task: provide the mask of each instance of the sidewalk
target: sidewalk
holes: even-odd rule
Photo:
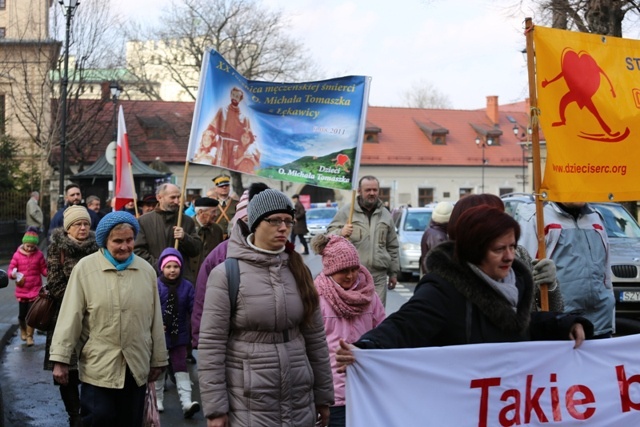
[[[13,293],[13,288],[14,282],[10,279],[9,284],[6,288],[0,290],[0,354],[4,354],[6,348],[18,328],[18,304]],[[2,396],[2,410],[0,422],[0,426],[12,427],[15,425],[6,421],[6,416],[4,412],[5,402],[4,384],[0,382],[0,396]],[[9,265],[8,262],[0,265],[0,269],[8,272]],[[4,379],[4,375],[1,377]]]

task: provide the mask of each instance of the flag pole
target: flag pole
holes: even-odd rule
[[[540,113],[537,104],[537,99],[535,65],[535,56],[533,38],[534,24],[533,26],[532,18],[528,17],[525,20],[526,48],[527,57],[529,88],[530,109],[529,116],[529,126],[532,132],[532,143],[534,196],[536,208],[536,221],[538,245],[538,259],[542,259],[546,257],[546,248],[544,236],[544,225],[543,202],[540,192],[541,184],[541,162],[540,147],[539,124],[538,117]],[[540,287],[540,299],[542,311],[549,311],[548,290],[548,284],[542,284]]]
[[[137,202],[138,198],[135,186],[132,163],[130,162],[129,161],[129,166],[131,178],[132,187],[134,198],[133,203],[134,201],[134,207],[135,217],[139,219],[139,214]]]
[[[186,160],[184,170],[182,183],[183,183],[180,196],[180,205],[178,213],[177,227],[181,227],[183,212],[184,202],[185,198],[186,184],[188,174],[189,164],[188,160]],[[175,238],[174,247],[177,250],[179,245],[179,240]]]

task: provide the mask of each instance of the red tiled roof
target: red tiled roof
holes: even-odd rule
[[[510,108],[508,112],[499,107],[499,123],[495,126],[489,119],[485,110],[453,110],[386,107],[369,107],[366,124],[367,131],[380,131],[377,143],[364,143],[361,165],[412,165],[457,166],[477,165],[481,163],[482,152],[475,142],[477,131],[501,131],[500,145],[493,145],[485,148],[485,157],[492,166],[518,166],[522,164],[522,151],[520,146],[528,121],[525,109]],[[194,102],[122,101],[131,149],[146,164],[158,158],[167,163],[183,163],[186,156],[194,106]],[[84,160],[91,164],[103,153],[111,139],[111,131],[101,137],[97,148]],[[443,146],[432,143],[423,129],[447,129],[446,142]],[[106,108],[96,120],[113,124],[113,109]],[[521,129],[521,140],[513,134],[514,120]]]
[[[502,132],[498,145],[486,146],[485,157],[492,166],[518,166],[522,164],[522,150],[520,145],[521,139],[515,137],[513,130],[515,122],[521,128],[521,137],[528,122],[527,115],[523,112],[499,113],[499,123],[495,127],[484,110],[451,110],[384,107],[368,107],[367,124],[381,129],[378,143],[365,143],[361,160],[362,165],[415,165],[458,166],[477,165],[482,162],[482,149],[476,145],[475,140],[478,135],[474,127],[487,130],[498,130]],[[422,123],[428,126],[437,125],[450,131],[446,136],[446,144],[442,145],[433,144],[416,123]]]

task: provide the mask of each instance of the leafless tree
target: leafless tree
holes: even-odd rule
[[[541,13],[542,20],[545,24],[549,24],[554,28],[565,29],[598,34],[622,37],[623,23],[629,12],[640,14],[640,4],[635,0],[532,0]]]
[[[404,92],[403,97],[407,106],[414,108],[431,108],[444,109],[451,108],[451,103],[448,96],[440,91],[431,83],[425,80],[420,80],[413,83],[410,89]]]
[[[62,115],[59,99],[63,62],[63,42],[65,35],[65,20],[64,11],[57,2],[53,2],[49,24],[50,32],[37,35],[19,28],[12,32],[12,37],[2,41],[0,48],[0,82],[9,101],[8,110],[14,125],[8,131],[16,136],[21,146],[22,160],[27,171],[32,168],[36,162],[38,170],[42,171],[40,190],[45,191],[44,181],[51,179],[52,167],[58,165],[60,141],[60,122]],[[67,155],[70,163],[81,166],[94,148],[91,142],[97,140],[93,136],[103,131],[94,119],[105,107],[109,100],[101,98],[81,107],[76,100],[89,95],[84,93],[95,78],[94,69],[113,67],[118,38],[114,36],[117,24],[109,10],[109,2],[98,0],[84,0],[76,10],[72,22],[70,37],[70,56],[67,113]]]
[[[203,54],[209,49],[216,49],[244,78],[268,81],[298,81],[312,79],[316,71],[303,46],[286,32],[287,23],[281,11],[269,9],[254,0],[173,0],[171,6],[165,11],[158,26],[143,34],[134,37],[140,39],[137,50],[129,52],[129,56],[135,58],[134,64],[130,64],[130,72],[139,79],[139,87],[145,87],[149,99],[159,99],[163,96],[151,85],[143,82],[152,82],[157,74],[169,76],[170,80],[179,87],[182,99],[196,99]],[[240,173],[232,173],[234,191],[239,194],[243,191]]]

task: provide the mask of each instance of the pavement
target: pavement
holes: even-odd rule
[[[0,427],[59,427],[68,425],[67,417],[57,387],[53,386],[52,373],[43,370],[44,352],[46,336],[36,333],[34,337],[35,345],[28,348],[17,334],[18,326],[18,304],[14,295],[14,281],[11,280],[8,287],[0,290]],[[175,385],[168,380],[165,395],[165,411],[161,416],[162,427],[206,425],[201,411],[192,418],[187,420],[183,418]],[[387,314],[396,311],[413,293],[414,283],[398,284],[396,290],[389,292],[387,298]],[[307,255],[305,261],[314,276],[321,270],[321,257],[316,255]],[[200,401],[197,379],[197,365],[188,365],[193,382],[193,400]],[[7,270],[7,264],[0,264],[0,269]],[[197,351],[193,353],[198,358]]]

